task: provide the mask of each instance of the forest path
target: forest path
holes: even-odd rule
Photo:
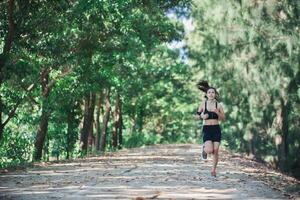
[[[142,148],[127,149],[112,153],[108,153],[104,156],[94,157],[65,162],[40,164],[23,170],[1,173],[0,176],[0,199],[34,199],[38,200],[49,199],[288,199],[289,197],[280,187],[285,188],[287,183],[299,186],[299,182],[296,180],[269,169],[263,165],[230,153],[220,148],[220,157],[217,170],[217,177],[211,177],[210,172],[212,161],[211,157],[204,161],[199,158],[200,152],[200,145],[194,144],[173,144],[171,145],[159,145],[149,146]]]

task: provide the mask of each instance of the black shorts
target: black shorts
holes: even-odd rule
[[[204,142],[209,140],[213,142],[220,142],[221,140],[221,129],[219,125],[203,125],[203,144]]]

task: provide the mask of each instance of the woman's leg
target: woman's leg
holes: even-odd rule
[[[218,161],[219,155],[218,156],[220,142],[213,142],[213,155],[214,153],[213,160],[212,175],[215,176],[216,176],[216,169]]]
[[[206,142],[205,140],[204,147],[204,151],[208,154],[214,153],[213,152],[213,144],[211,140],[207,140]]]

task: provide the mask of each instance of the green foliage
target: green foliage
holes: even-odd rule
[[[3,139],[0,144],[0,168],[4,168],[9,166],[13,166],[26,163],[26,162],[30,161],[31,158],[32,146],[31,144],[33,139],[26,131],[26,129],[13,127],[9,127],[6,131],[7,131]]]
[[[36,137],[42,121],[41,114],[48,113],[46,138],[43,145],[44,160],[72,158],[79,155],[81,144],[80,137],[85,110],[86,96],[92,93],[98,97],[107,89],[111,90],[110,101],[112,109],[107,129],[106,150],[117,150],[112,146],[114,119],[113,114],[119,94],[122,103],[123,133],[123,147],[134,147],[162,143],[178,143],[201,141],[199,121],[194,119],[194,114],[202,98],[195,86],[197,80],[206,79],[219,90],[227,119],[222,125],[224,146],[237,151],[245,152],[299,176],[299,153],[300,78],[299,55],[300,51],[299,24],[299,16],[300,4],[295,1],[274,1],[194,0],[192,4],[189,0],[143,1],[90,1],[80,0],[68,1],[62,0],[58,1],[24,2],[18,0],[13,3],[12,13],[7,10],[8,6],[0,7],[0,105],[0,127],[4,137],[0,141],[0,167],[31,161]],[[185,63],[179,58],[180,51],[168,48],[169,42],[182,40],[185,34],[182,23],[167,16],[170,12],[180,17],[192,16],[195,30],[186,34],[185,40],[189,58]],[[97,104],[101,131],[105,110],[105,103]],[[95,123],[93,124],[89,140],[96,141]],[[9,23],[9,14],[15,22],[12,28]],[[89,149],[96,149],[92,144]]]
[[[300,99],[297,91],[300,84],[300,76],[299,54],[300,50],[299,25],[299,5],[293,1],[203,1],[195,0],[192,12],[195,28],[187,37],[190,58],[195,70],[204,71],[197,79],[207,79],[211,85],[217,86],[220,92],[225,109],[227,120],[224,124],[224,137],[229,148],[253,154],[258,159],[263,159],[283,170],[288,170],[295,174],[300,173],[288,166],[299,165],[299,159],[294,150],[299,148],[292,141],[300,141],[294,133],[300,127],[295,117],[300,115],[299,106]]]
[[[167,13],[172,12],[181,16],[185,15],[190,4],[190,0],[162,1],[117,1],[113,3],[109,1],[87,1],[83,0],[69,1],[62,0],[54,2],[28,2],[14,1],[11,14],[7,8],[8,1],[2,3],[0,24],[2,29],[0,36],[0,85],[1,89],[0,102],[0,122],[4,136],[1,142],[2,167],[11,162],[19,163],[32,160],[32,155],[35,150],[34,146],[40,133],[40,128],[43,123],[47,125],[46,137],[43,143],[43,160],[62,159],[76,157],[81,147],[80,137],[84,115],[84,97],[92,92],[98,95],[109,88],[113,91],[110,97],[111,104],[113,109],[117,93],[122,97],[122,114],[124,118],[124,146],[145,145],[173,141],[185,141],[189,132],[188,128],[191,123],[184,123],[183,127],[176,121],[181,120],[187,120],[185,105],[189,104],[185,101],[190,98],[185,87],[185,82],[190,74],[187,66],[180,61],[178,53],[168,48],[166,43],[176,40],[181,40],[183,36],[183,25],[167,17]],[[113,124],[111,115],[107,131],[107,149],[112,151],[112,128]],[[103,127],[104,103],[99,110],[101,128]],[[10,15],[15,23],[13,32],[9,22]],[[25,133],[19,130],[12,127],[24,127]],[[96,133],[93,128],[92,138],[94,142]],[[10,45],[8,38],[11,33],[13,35]],[[136,124],[133,128],[129,128],[132,121]],[[11,48],[4,49],[5,44]],[[175,110],[180,106],[182,110]],[[49,118],[43,117],[46,113]],[[168,136],[171,131],[173,136]]]
[[[126,134],[125,133],[124,137],[125,142],[124,140],[125,145],[124,146],[125,148],[129,148],[140,147],[146,145],[150,145],[159,144],[162,136],[157,134],[150,133],[146,134],[144,133],[132,132],[134,133]]]

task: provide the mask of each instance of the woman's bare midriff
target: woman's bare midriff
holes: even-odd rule
[[[219,124],[218,120],[214,119],[207,119],[209,120],[204,120],[204,125],[218,125]]]

